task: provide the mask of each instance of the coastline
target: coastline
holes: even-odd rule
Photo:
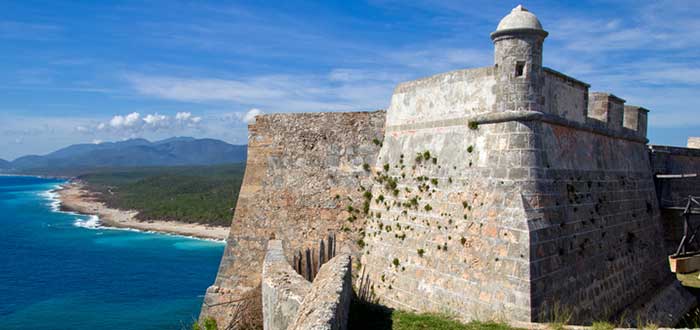
[[[108,207],[94,197],[91,192],[87,190],[83,184],[77,181],[70,181],[54,191],[57,194],[59,202],[59,210],[94,216],[95,216],[99,224],[107,228],[131,229],[133,230],[185,236],[208,240],[225,241],[228,236],[229,231],[229,227],[208,226],[201,224],[187,223],[176,221],[171,221],[153,220],[143,221],[136,218],[138,211],[116,209]]]

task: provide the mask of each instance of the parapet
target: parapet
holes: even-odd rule
[[[689,148],[696,149],[700,149],[700,137],[690,137],[688,138],[687,147]]]
[[[562,117],[568,120],[584,124],[586,123],[588,97],[588,93],[590,85],[586,83],[549,68],[544,68],[545,78],[544,82],[545,84],[543,91],[544,101],[544,112]]]

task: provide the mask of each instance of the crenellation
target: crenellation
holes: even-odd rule
[[[589,93],[588,110],[588,117],[602,122],[602,126],[614,131],[621,131],[623,126],[624,107],[625,100],[609,93],[595,92]]]

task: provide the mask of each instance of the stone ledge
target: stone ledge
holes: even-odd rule
[[[506,111],[502,112],[484,112],[474,115],[457,118],[438,120],[428,122],[398,125],[391,125],[386,127],[386,132],[393,132],[411,130],[427,129],[439,127],[460,126],[467,126],[471,123],[480,124],[490,124],[514,121],[540,121],[555,125],[566,126],[576,129],[619,139],[642,143],[648,143],[647,139],[638,135],[635,131],[622,127],[618,130],[614,130],[606,127],[600,122],[591,118],[587,118],[586,124],[584,124],[570,120],[554,115],[537,111]]]
[[[300,307],[293,324],[289,329],[294,330],[312,329],[317,330],[341,330],[347,328],[349,310],[352,297],[351,272],[351,258],[349,254],[342,254],[335,257],[322,266],[312,285],[311,290]]]
[[[269,330],[286,330],[296,315],[305,297],[311,289],[311,283],[306,280],[294,270],[285,258],[281,240],[270,240],[268,244],[268,249],[263,263],[262,278],[262,296],[264,329]]]

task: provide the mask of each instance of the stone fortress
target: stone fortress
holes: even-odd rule
[[[294,251],[312,246],[332,232],[353,256],[354,275],[367,274],[373,295],[388,307],[425,312],[445,312],[469,319],[533,322],[545,320],[555,305],[572,310],[574,324],[638,314],[659,325],[673,325],[696,301],[680,286],[669,269],[667,258],[677,238],[678,213],[664,211],[664,205],[691,194],[700,195],[699,178],[657,181],[655,173],[700,173],[700,152],[695,139],[689,139],[689,148],[647,145],[647,110],[609,93],[590,92],[588,84],[543,66],[543,44],[548,34],[534,14],[519,6],[502,19],[491,36],[495,49],[493,66],[453,71],[397,85],[387,111],[259,115],[249,129],[248,163],[226,250],[214,285],[207,290],[201,317],[213,317],[223,325],[232,317],[230,302],[259,287],[268,240],[280,241],[287,260],[292,260]]]

